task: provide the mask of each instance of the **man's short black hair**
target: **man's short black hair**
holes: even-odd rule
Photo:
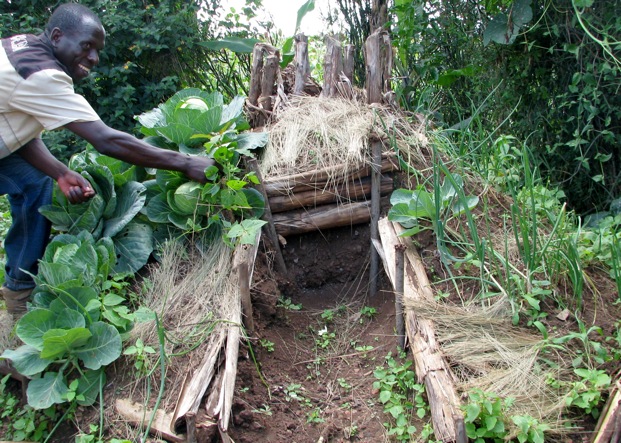
[[[90,20],[102,27],[100,19],[92,10],[85,6],[77,3],[67,3],[59,6],[55,9],[48,22],[46,28],[46,32],[49,33],[55,28],[59,28],[62,32],[72,32],[77,30],[85,20]]]

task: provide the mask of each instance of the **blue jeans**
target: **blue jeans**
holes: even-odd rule
[[[5,281],[5,286],[12,290],[23,290],[36,286],[28,272],[36,275],[38,260],[42,257],[50,237],[50,222],[38,212],[39,207],[51,203],[53,180],[32,166],[15,153],[7,157],[0,159],[0,195],[7,195],[11,207],[12,225],[4,240],[4,248],[6,252]]]

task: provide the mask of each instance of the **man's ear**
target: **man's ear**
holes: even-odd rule
[[[53,28],[50,34],[50,39],[53,44],[57,43],[62,36],[63,36],[63,32],[57,27]]]

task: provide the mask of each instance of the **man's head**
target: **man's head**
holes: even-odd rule
[[[105,46],[105,31],[98,16],[85,6],[75,3],[68,3],[58,6],[49,20],[45,32],[52,44],[55,57],[65,66],[74,81],[79,81],[89,75],[91,69],[99,63],[99,52]]]

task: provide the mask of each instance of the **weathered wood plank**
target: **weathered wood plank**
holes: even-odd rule
[[[420,318],[410,309],[406,309],[406,329],[414,361],[419,382],[424,383],[429,401],[431,410],[432,421],[436,438],[444,442],[456,442],[460,443],[468,441],[462,427],[458,424],[463,423],[463,414],[461,413],[459,397],[456,392],[452,374],[443,357],[436,339],[434,327],[431,320]],[[384,266],[389,277],[395,286],[396,273],[395,266],[395,245],[402,244],[406,245],[406,265],[403,295],[404,299],[433,299],[433,293],[420,258],[409,238],[397,237],[403,229],[398,225],[393,223],[384,218],[378,224],[384,255]]]

